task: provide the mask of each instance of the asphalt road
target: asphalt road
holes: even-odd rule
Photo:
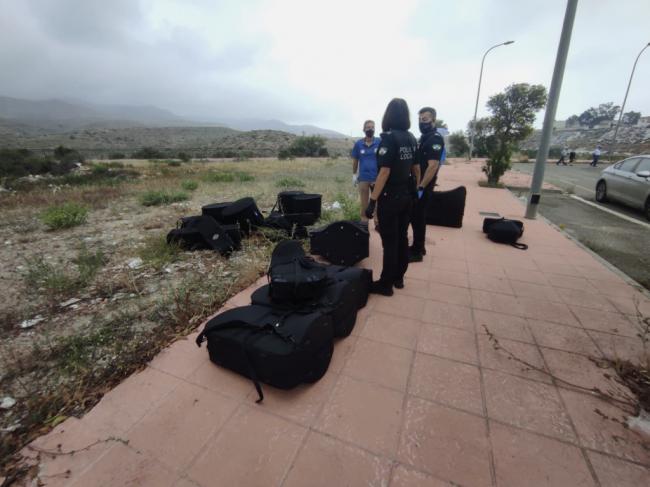
[[[545,180],[565,190],[570,191],[594,204],[590,205],[573,197],[569,194],[544,192],[540,200],[539,213],[646,288],[650,290],[650,253],[648,253],[648,242],[650,242],[650,226],[642,213],[620,205],[612,204],[602,205],[595,202],[593,189],[602,168],[598,169],[580,166],[558,167],[554,165],[546,165]],[[532,173],[533,164],[515,164],[514,168],[527,173]],[[515,195],[525,199],[528,192],[514,191]],[[604,206],[615,213],[604,211],[594,206]],[[620,216],[625,215],[643,223],[640,224]]]
[[[602,170],[608,166],[608,164],[600,164],[596,169],[586,164],[579,164],[571,166],[558,166],[551,164],[546,165],[544,180],[562,189],[595,203],[595,186]],[[643,222],[647,221],[642,211],[630,208],[624,205],[616,203],[597,203],[597,204],[628,216]],[[512,169],[528,174],[533,174],[534,163],[514,163]]]

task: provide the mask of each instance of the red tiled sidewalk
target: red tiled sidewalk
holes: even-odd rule
[[[489,242],[481,232],[482,210],[520,219],[524,208],[508,191],[479,188],[480,165],[459,163],[443,168],[444,187],[468,186],[468,198],[463,229],[429,227],[426,261],[409,267],[405,288],[390,298],[373,296],[358,318],[353,335],[337,343],[331,368],[321,382],[286,392],[266,387],[265,403],[256,406],[251,382],[209,363],[206,348],[196,349],[193,335],[170,346],[143,371],[122,382],[82,419],[70,419],[33,444],[41,448],[70,451],[110,438],[72,456],[41,457],[40,476],[45,485],[190,487],[245,486],[441,486],[453,483],[466,486],[650,486],[650,439],[602,417],[624,418],[617,408],[537,370],[529,370],[490,345],[484,326],[499,339],[502,346],[539,369],[551,371],[554,376],[586,387],[619,388],[587,357],[605,352],[625,358],[641,353],[633,325],[635,303],[650,315],[650,300],[544,221],[525,221],[528,252]],[[378,236],[372,232],[371,257],[361,264],[379,271],[381,252]],[[246,304],[254,287],[233,298],[227,306]]]

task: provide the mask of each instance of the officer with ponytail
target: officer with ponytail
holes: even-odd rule
[[[367,218],[371,220],[376,210],[380,221],[380,232],[383,250],[383,266],[380,279],[372,283],[371,292],[388,296],[393,295],[393,286],[401,289],[404,285],[403,279],[408,267],[409,259],[408,240],[407,233],[414,196],[415,186],[420,180],[420,167],[416,161],[417,141],[409,131],[410,125],[410,112],[405,100],[396,97],[388,104],[382,120],[382,133],[377,155],[377,161],[379,170],[372,194],[365,212]]]

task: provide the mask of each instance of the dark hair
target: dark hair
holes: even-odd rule
[[[420,109],[418,113],[420,116],[422,113],[429,112],[432,116],[433,120],[435,121],[437,116],[437,113],[435,109],[431,107],[424,107]]]
[[[408,106],[405,100],[400,98],[395,98],[390,101],[382,118],[382,129],[385,133],[391,130],[406,130],[410,129],[410,115]]]
[[[375,124],[375,122],[374,121],[369,119],[370,120],[366,120],[363,124],[363,128],[365,129],[366,124],[371,123]]]

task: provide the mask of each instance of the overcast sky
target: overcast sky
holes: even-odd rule
[[[0,0],[0,95],[36,99],[68,97],[99,103],[155,105],[190,118],[221,117],[277,118],[289,123],[310,123],[347,133],[360,133],[365,118],[379,119],[391,97],[405,97],[414,113],[422,105],[433,105],[452,130],[464,129],[473,112],[482,53],[493,44],[512,39],[516,43],[493,50],[487,58],[478,115],[485,114],[485,100],[514,82],[550,84],[566,0],[391,0],[329,0],[325,1],[293,0]],[[621,103],[634,58],[650,38],[650,0],[580,0],[557,116],[559,120],[604,101]],[[626,107],[650,114],[650,47],[640,60]]]

